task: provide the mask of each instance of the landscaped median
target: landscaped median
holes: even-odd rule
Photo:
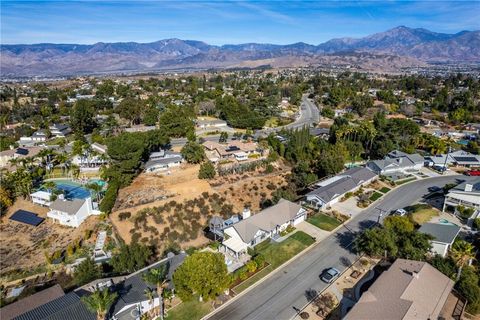
[[[301,231],[297,231],[281,243],[272,242],[267,240],[255,247],[255,253],[263,256],[268,266],[261,270],[232,289],[237,294],[243,291],[261,279],[287,261],[311,245],[315,242],[313,238],[307,234]]]

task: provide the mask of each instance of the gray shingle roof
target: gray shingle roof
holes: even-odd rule
[[[17,320],[90,320],[96,320],[96,315],[90,311],[86,307],[75,292],[71,292],[66,295],[49,302],[38,307],[13,319]]]
[[[312,195],[316,196],[321,199],[325,202],[329,202],[335,198],[348,192],[355,188],[361,184],[375,177],[377,175],[369,169],[362,167],[355,167],[357,168],[352,168],[337,176],[341,178],[327,185],[318,188],[308,193],[307,196]]]
[[[145,165],[145,169],[147,169],[153,166],[158,165],[164,165],[177,162],[181,162],[183,159],[181,155],[177,155],[179,156],[175,156],[157,159],[153,160],[149,160]]]
[[[424,223],[418,231],[422,233],[429,234],[433,236],[435,241],[449,244],[453,243],[461,228],[457,225],[453,225],[437,223]]]
[[[284,199],[281,199],[277,204],[261,211],[259,213],[232,225],[232,226],[237,232],[245,243],[249,243],[254,237],[258,230],[271,231],[278,225],[284,224],[294,218],[302,208],[301,206],[297,204]]]
[[[36,308],[53,300],[61,297],[65,295],[60,285],[56,285],[51,287],[19,300],[0,309],[0,319],[5,320],[10,320],[20,315]]]
[[[81,208],[85,201],[85,199],[76,199],[76,198],[71,200],[63,199],[56,199],[50,206],[51,209],[59,211],[69,213],[67,214],[73,215],[77,213],[80,208]]]

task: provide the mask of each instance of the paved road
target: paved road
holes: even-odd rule
[[[346,269],[349,261],[353,263],[358,257],[350,251],[352,242],[357,232],[370,227],[378,221],[380,210],[390,211],[410,205],[420,200],[424,195],[428,194],[428,188],[432,186],[440,186],[454,182],[458,179],[463,180],[469,179],[472,177],[458,176],[443,176],[413,182],[402,186],[390,192],[372,208],[368,208],[350,221],[344,226],[318,244],[305,254],[302,255],[257,286],[208,318],[213,319],[235,320],[239,319],[258,320],[277,320],[290,319],[296,315],[294,308],[302,309],[307,303],[305,293],[308,289],[313,289],[320,293],[327,285],[319,280],[319,274],[325,269],[332,266],[342,271]]]

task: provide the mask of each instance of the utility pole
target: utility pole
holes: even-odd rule
[[[445,159],[444,165],[441,173],[443,175],[445,172],[447,167],[447,163],[449,154],[451,152],[451,148],[449,145]]]
[[[379,215],[377,219],[377,224],[380,224],[380,221],[384,213],[387,213],[387,210],[377,207],[374,208],[380,211]]]

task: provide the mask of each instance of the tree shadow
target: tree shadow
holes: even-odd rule
[[[305,291],[305,296],[307,300],[308,301],[310,302],[314,300],[318,296],[318,292],[314,289],[309,289]]]

